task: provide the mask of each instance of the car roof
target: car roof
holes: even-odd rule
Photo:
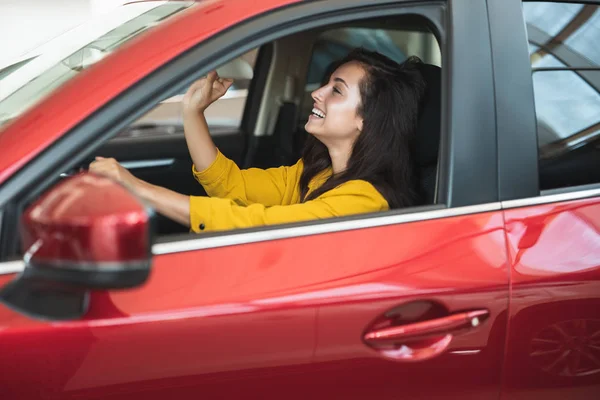
[[[299,0],[263,0],[259,1],[237,0],[199,0],[195,6],[135,38],[99,62],[67,82],[15,120],[0,128],[0,148],[2,152],[0,159],[0,185],[18,170],[69,130],[119,93],[130,87],[148,74],[190,48],[217,33],[249,18],[298,1]],[[202,17],[203,23],[197,23]]]

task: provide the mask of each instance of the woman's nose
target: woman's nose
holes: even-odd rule
[[[322,101],[323,97],[323,94],[325,86],[322,86],[311,93],[311,96],[315,102],[320,101]]]

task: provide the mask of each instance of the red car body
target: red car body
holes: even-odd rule
[[[558,194],[533,201],[500,198],[484,204],[432,209],[418,214],[390,214],[330,223],[322,232],[279,229],[259,240],[245,241],[244,235],[214,236],[177,243],[159,242],[153,246],[152,272],[145,285],[125,290],[91,290],[88,311],[78,320],[57,322],[37,319],[0,304],[0,399],[51,398],[279,398],[474,398],[478,399],[597,398],[600,391],[600,189],[593,188],[574,195]],[[0,131],[0,186],[11,182],[20,171],[111,100],[195,46],[228,29],[274,9],[294,6],[291,0],[208,1],[142,35],[87,71],[66,83]],[[0,262],[0,288],[17,276],[1,269],[16,261]],[[384,334],[410,337],[405,343],[380,339]],[[87,201],[91,210],[101,207],[102,197]],[[414,339],[410,330],[429,332]]]

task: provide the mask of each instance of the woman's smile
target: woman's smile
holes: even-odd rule
[[[326,114],[315,105],[311,112],[310,116],[309,114],[309,119],[324,119],[326,115]]]

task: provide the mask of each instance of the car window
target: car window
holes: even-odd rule
[[[135,37],[172,16],[192,6],[194,2],[177,1],[173,2],[152,1],[141,3],[132,3],[119,7],[112,12],[89,21],[44,45],[41,49],[35,50],[32,58],[15,66],[10,66],[7,75],[2,77],[0,88],[0,125],[17,117],[32,105],[75,76]]]
[[[406,60],[408,56],[417,56],[425,63],[441,66],[441,52],[436,38],[433,33],[423,30],[405,30],[347,27],[327,31],[320,35],[315,43],[311,60],[308,71],[303,104],[303,109],[300,115],[308,115],[312,105],[310,98],[310,93],[319,87],[327,70],[333,62],[342,58],[355,48],[360,47],[381,53],[400,63]]]
[[[257,48],[216,69],[220,76],[233,78],[234,82],[225,95],[207,108],[205,114],[212,136],[229,132],[240,127],[250,84],[253,77],[255,61],[257,54]],[[186,89],[179,93],[161,102],[153,109],[116,136],[119,137],[137,137],[160,136],[176,134],[183,134],[182,102]]]
[[[589,184],[600,183],[600,41],[600,7],[596,5],[571,3],[539,2],[527,2],[522,5],[527,31],[535,101],[539,154],[540,188],[544,190]]]

